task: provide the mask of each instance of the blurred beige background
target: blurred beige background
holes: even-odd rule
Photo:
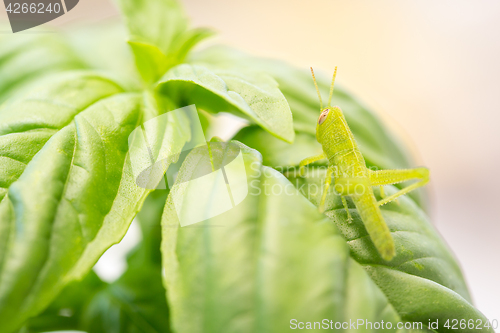
[[[439,1],[383,0],[308,0],[243,1],[239,0],[184,0],[185,5],[194,25],[211,26],[219,31],[218,41],[232,45],[253,54],[283,59],[303,68],[313,66],[329,74],[339,65],[338,82],[376,110],[403,135],[415,151],[418,162],[431,168],[432,220],[455,253],[462,265],[476,305],[490,319],[500,319],[500,220],[497,216],[500,203],[500,175],[497,171],[500,163],[500,104],[500,1],[443,0]],[[77,23],[102,20],[117,13],[112,4],[102,0],[80,0],[80,4],[71,12],[51,23],[65,27]],[[117,274],[112,265],[138,238],[127,234],[124,244],[112,247],[95,268],[112,279]]]

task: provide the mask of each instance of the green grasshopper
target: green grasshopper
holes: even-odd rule
[[[331,102],[337,69],[335,69],[330,88],[328,106],[323,108],[321,97],[315,77],[312,67],[311,72],[320,102],[320,114],[316,129],[316,139],[322,145],[323,153],[319,155],[307,158],[300,162],[298,175],[303,176],[306,165],[324,159],[328,159],[328,167],[324,184],[324,189],[319,206],[319,211],[324,212],[327,193],[334,175],[334,189],[340,196],[348,217],[348,222],[352,222],[352,217],[347,205],[346,196],[351,197],[370,237],[381,256],[385,260],[390,261],[396,255],[394,241],[381,213],[379,206],[386,204],[407,193],[426,184],[429,180],[429,170],[424,167],[409,169],[387,170],[379,170],[375,171],[368,169],[352,133],[346,121],[342,111],[338,106],[331,106]],[[419,180],[389,196],[384,196],[383,185],[394,184],[414,179]],[[382,200],[376,201],[372,186],[379,186]]]

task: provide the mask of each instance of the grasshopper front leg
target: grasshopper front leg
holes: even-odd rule
[[[306,158],[300,162],[299,167],[299,175],[301,178],[304,174],[305,166],[307,165],[323,159],[325,159],[328,157],[323,153],[318,155],[317,155]]]
[[[384,198],[377,202],[379,206],[383,205],[392,201],[399,197],[408,193],[426,184],[429,180],[429,170],[423,166],[419,168],[409,169],[402,169],[370,171],[369,178],[372,186],[376,186],[389,185],[415,179],[419,179],[419,181],[406,187],[391,195]]]
[[[326,199],[328,192],[330,186],[332,181],[332,175],[335,169],[335,167],[333,166],[329,166],[325,177],[323,194],[319,205],[319,210],[321,213],[324,212],[325,208]],[[352,221],[353,220],[348,207],[345,196],[341,196],[341,199],[348,218],[347,219],[348,223],[351,223]]]
[[[335,169],[335,167],[333,166],[329,166],[327,170],[324,182],[324,187],[321,199],[319,205],[319,210],[322,214],[323,213],[325,209],[325,205],[328,192],[329,189],[332,181],[332,175]],[[351,223],[352,221],[352,217],[349,210],[345,197],[346,196],[341,196],[342,202],[347,214],[348,218],[348,222]],[[319,154],[318,157],[320,156]]]

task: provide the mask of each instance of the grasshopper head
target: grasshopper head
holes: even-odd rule
[[[329,133],[336,128],[333,126],[333,122],[341,116],[342,112],[339,106],[330,106],[329,107],[322,109],[321,113],[318,119],[316,130],[316,137],[321,144],[321,140],[325,134]]]
[[[318,98],[320,102],[320,108],[321,112],[318,120],[316,132],[316,137],[321,144],[324,133],[327,133],[333,129],[330,125],[335,117],[335,114],[343,114],[340,108],[336,106],[330,106],[333,93],[334,84],[336,76],[337,70],[336,66],[332,79],[329,96],[328,103],[328,107],[324,108],[322,106],[322,101],[321,96],[312,67],[311,68],[311,72],[316,90],[318,94]]]

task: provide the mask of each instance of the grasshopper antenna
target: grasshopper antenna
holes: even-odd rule
[[[321,111],[323,109],[323,105],[321,96],[316,80],[314,72],[312,67],[310,67],[312,76],[313,78],[314,84],[317,91],[318,96],[320,103],[320,109]]]
[[[332,80],[330,89],[328,102],[328,106],[331,106],[331,102],[333,94],[334,85],[336,77],[337,71],[337,67],[336,65],[334,72]]]

